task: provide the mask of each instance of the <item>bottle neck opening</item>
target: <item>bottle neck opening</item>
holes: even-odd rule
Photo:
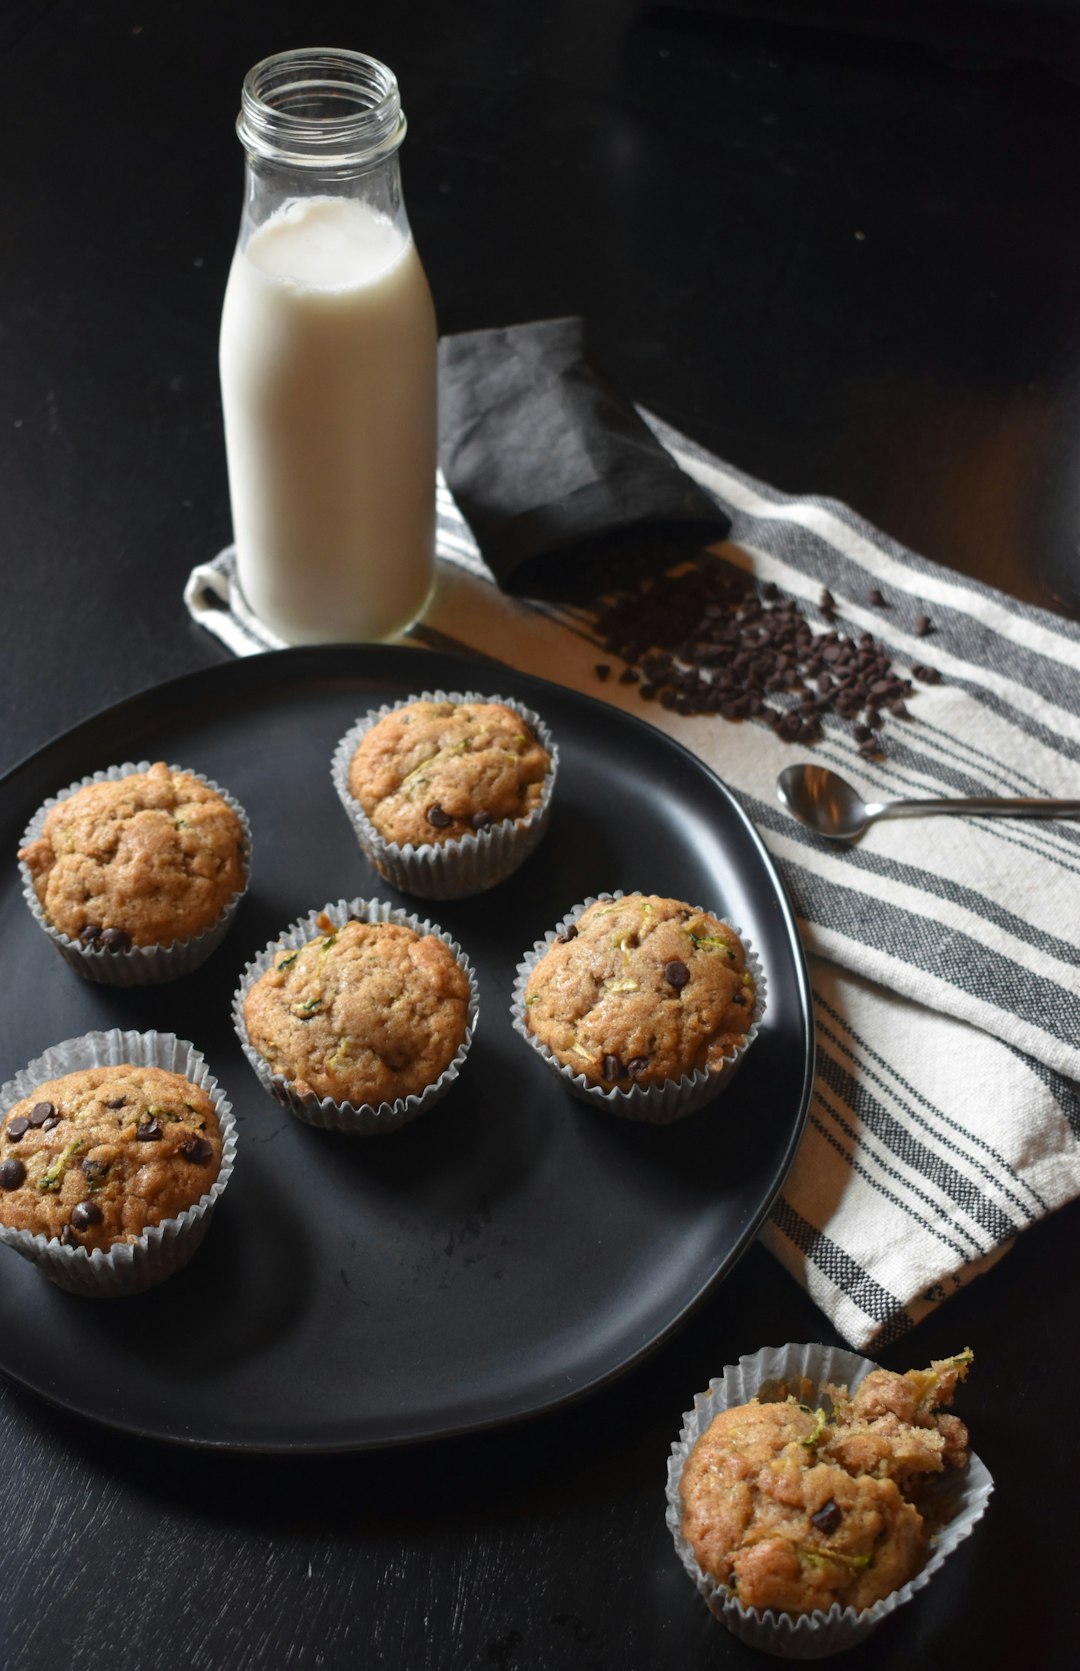
[[[284,52],[264,59],[250,70],[244,80],[237,132],[250,157],[298,169],[327,171],[362,168],[380,163],[397,151],[407,130],[396,77],[388,67],[366,55],[345,50],[316,48]]]

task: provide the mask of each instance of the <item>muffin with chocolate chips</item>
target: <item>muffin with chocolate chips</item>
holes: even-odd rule
[[[967,1426],[948,1409],[973,1360],[970,1350],[900,1375],[831,1348],[793,1347],[766,1350],[726,1371],[688,1412],[669,1470],[667,1519],[683,1563],[713,1610],[744,1639],[783,1653],[799,1640],[819,1655],[847,1646],[927,1578],[982,1511],[992,1487],[988,1474],[969,1449]],[[852,1366],[851,1389],[830,1379],[831,1361]]]
[[[26,897],[38,921],[69,963],[89,979],[114,985],[135,985],[173,978],[198,966],[221,941],[247,884],[251,838],[244,813],[232,799],[200,775],[160,763],[122,766],[95,775],[43,806],[30,826],[18,854]]]
[[[538,843],[548,823],[558,752],[539,717],[515,702],[469,694],[434,692],[367,715],[342,739],[334,758],[333,781],[366,856],[377,872],[405,891],[431,898],[464,897],[494,885],[518,867]]]
[[[54,1279],[89,1293],[127,1291],[160,1279],[193,1251],[205,1227],[206,1210],[217,1198],[231,1168],[234,1142],[231,1113],[193,1048],[167,1035],[113,1035],[92,1035],[57,1048],[4,1090],[6,1109],[0,1127],[0,1237],[41,1264]],[[127,1037],[142,1060],[92,1062],[54,1077],[41,1077],[44,1068],[101,1054],[100,1046]],[[156,1054],[189,1070],[159,1065]]]
[[[464,953],[439,928],[378,901],[356,900],[327,907],[298,922],[247,968],[234,1002],[234,1022],[246,1055],[261,1082],[281,1103],[308,1123],[344,1131],[372,1133],[396,1129],[443,1097],[454,1082],[470,1045],[477,1012],[476,982]]]
[[[716,1095],[728,1081],[756,1033],[764,1006],[764,983],[759,965],[738,932],[714,914],[673,899],[637,893],[589,900],[535,947],[519,967],[514,1006],[515,1026],[577,1094],[633,1119],[665,1122],[695,1110]]]

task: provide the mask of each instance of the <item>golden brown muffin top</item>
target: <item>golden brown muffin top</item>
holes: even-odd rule
[[[83,1069],[45,1082],[11,1108],[0,1127],[0,1223],[63,1240],[67,1245],[106,1249],[115,1243],[133,1241],[146,1229],[178,1215],[210,1189],[221,1167],[222,1139],[216,1112],[208,1093],[182,1076],[157,1067],[127,1064]]]
[[[424,700],[396,709],[379,720],[364,734],[349,766],[348,788],[383,839],[401,845],[443,843],[477,833],[500,821],[525,819],[539,805],[552,759],[521,716],[501,703],[433,701]]]
[[[245,886],[246,844],[241,821],[222,796],[188,772],[173,772],[160,761],[146,771],[83,786],[48,810],[40,836],[20,851],[47,921],[68,938],[93,946],[122,950],[130,946],[165,945],[197,935],[215,923],[232,897]]]
[[[525,999],[526,1026],[563,1064],[599,1086],[654,1085],[698,1070],[716,1073],[744,1039],[754,1011],[755,986],[736,932],[709,913],[698,911],[683,902],[654,895],[632,894],[616,901],[597,901],[540,957],[528,981]]]
[[[245,996],[244,1017],[251,1046],[302,1096],[329,1097],[338,1102],[375,1106],[421,1092],[447,1069],[466,1035],[470,994],[469,980],[448,945],[436,935],[422,935],[405,925],[351,921],[338,928],[325,919],[325,932],[295,951],[283,950]]]

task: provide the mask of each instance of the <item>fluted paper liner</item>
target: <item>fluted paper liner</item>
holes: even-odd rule
[[[57,1286],[88,1297],[107,1298],[139,1293],[161,1282],[187,1263],[202,1242],[217,1204],[234,1170],[238,1128],[228,1100],[194,1045],[170,1033],[111,1031],[93,1032],[52,1046],[0,1089],[0,1120],[14,1104],[33,1093],[43,1082],[92,1067],[125,1065],[154,1066],[181,1075],[205,1091],[213,1103],[222,1135],[222,1159],[216,1179],[198,1201],[177,1216],[147,1228],[133,1243],[118,1243],[108,1250],[65,1246],[57,1239],[0,1225],[0,1241],[31,1261]]]
[[[851,1392],[877,1364],[847,1350],[815,1344],[790,1344],[743,1357],[710,1382],[708,1390],[695,1396],[693,1409],[685,1414],[678,1441],[672,1445],[668,1467],[666,1520],[681,1562],[711,1610],[739,1639],[776,1656],[807,1659],[823,1657],[849,1648],[867,1636],[878,1624],[929,1584],[957,1545],[969,1536],[986,1509],[993,1487],[992,1476],[974,1453],[965,1472],[953,1470],[941,1478],[938,1505],[946,1518],[931,1537],[929,1559],[914,1577],[874,1605],[860,1611],[834,1603],[830,1610],[797,1615],[745,1608],[726,1586],[716,1584],[700,1567],[683,1533],[680,1485],[684,1465],[697,1440],[720,1411],[749,1402],[760,1391],[768,1392],[772,1383],[792,1383],[805,1376],[818,1392],[823,1383],[846,1385]]]
[[[539,844],[550,822],[553,793],[558,766],[558,748],[540,716],[512,698],[474,692],[426,691],[372,711],[356,722],[339,742],[333,757],[332,774],[334,786],[363,853],[376,872],[400,891],[429,899],[454,899],[468,897],[493,887],[517,869]],[[539,803],[526,817],[518,820],[501,820],[480,831],[450,841],[419,845],[385,841],[347,787],[350,764],[364,734],[389,714],[418,701],[502,704],[521,716],[551,758]]]
[[[479,996],[476,974],[460,946],[437,925],[380,900],[359,898],[325,905],[293,923],[246,966],[233,999],[233,1023],[245,1055],[261,1084],[280,1104],[306,1123],[319,1128],[361,1135],[375,1135],[395,1130],[426,1112],[446,1095],[457,1079],[470,1049],[478,1018]],[[375,1106],[300,1094],[289,1080],[277,1073],[251,1043],[244,1018],[244,1004],[250,988],[271,967],[276,956],[283,950],[297,950],[322,933],[318,918],[325,916],[337,927],[354,917],[368,923],[391,923],[410,928],[420,935],[434,934],[445,943],[468,978],[470,994],[465,1035],[455,1055],[439,1077],[419,1093]]]
[[[747,967],[755,981],[755,1002],[744,1040],[725,1061],[721,1069],[712,1073],[698,1070],[655,1086],[632,1085],[628,1090],[598,1086],[559,1061],[555,1054],[529,1030],[526,1018],[525,991],[533,969],[555,941],[580,919],[589,907],[601,900],[613,902],[626,896],[625,889],[586,898],[527,952],[517,966],[511,1006],[512,1025],[576,1097],[617,1116],[642,1123],[668,1124],[700,1110],[729,1086],[756,1036],[765,1011],[766,979],[759,960],[742,931],[725,916],[718,919],[738,935],[745,950]]]
[[[36,921],[63,958],[78,973],[92,982],[120,987],[132,987],[164,983],[185,975],[202,965],[224,939],[250,881],[252,845],[250,824],[246,812],[224,788],[203,774],[185,766],[169,765],[169,771],[193,777],[220,796],[238,817],[244,834],[244,884],[226,903],[218,919],[198,935],[165,945],[133,946],[122,952],[85,946],[57,930],[47,920],[35,890],[29,867],[20,859],[24,897]],[[151,761],[127,762],[90,774],[44,802],[25,831],[19,848],[24,848],[41,835],[47,814],[53,807],[89,785],[123,778],[150,770]]]

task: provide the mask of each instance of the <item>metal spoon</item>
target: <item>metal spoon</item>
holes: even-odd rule
[[[864,832],[870,823],[882,817],[957,813],[1001,816],[1056,817],[1080,815],[1080,800],[1060,800],[1041,798],[950,798],[897,800],[889,802],[865,802],[845,779],[828,768],[803,763],[785,768],[777,779],[778,798],[798,820],[823,836],[838,840],[853,840]]]

